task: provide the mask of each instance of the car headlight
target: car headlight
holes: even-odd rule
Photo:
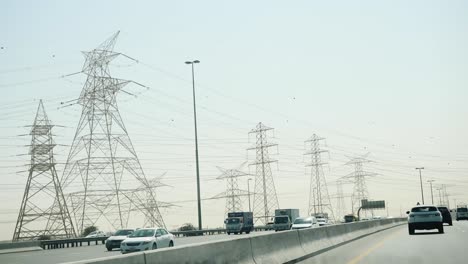
[[[152,241],[146,241],[142,243],[142,245],[146,245],[150,243]]]

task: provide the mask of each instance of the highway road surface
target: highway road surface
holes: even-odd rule
[[[68,262],[91,259],[119,255],[121,254],[118,248],[110,252],[106,249],[104,245],[100,244],[99,245],[95,245],[79,247],[59,249],[38,251],[6,254],[0,254],[0,264],[50,264]],[[262,234],[271,233],[274,231],[264,231],[262,232],[254,232],[248,235],[245,234],[241,235],[229,235],[225,234],[191,237],[186,237],[176,238],[176,246],[205,242],[216,241]]]
[[[445,234],[439,234],[434,231],[419,230],[415,235],[409,236],[406,225],[399,226],[357,240],[320,254],[301,262],[303,264],[338,264],[377,263],[381,264],[390,263],[409,263],[413,264],[422,263],[440,263],[467,263],[468,239],[468,221],[455,221],[453,226],[444,226]],[[103,245],[72,248],[8,254],[0,254],[0,264],[7,264],[31,263],[38,264],[60,263],[109,256],[120,255],[118,248],[109,253]],[[223,234],[210,236],[196,237],[176,238],[176,246],[191,244],[201,242],[216,241],[241,237]],[[245,236],[264,234],[266,232],[255,232]]]
[[[428,264],[468,263],[468,221],[454,221],[452,226],[444,226],[445,234],[439,234],[434,230],[417,230],[415,235],[408,235],[407,225],[400,226],[354,241],[301,262],[301,264],[355,264],[359,263],[366,264],[377,263],[381,264],[390,263],[395,263],[402,264],[406,263],[415,264],[419,263]]]

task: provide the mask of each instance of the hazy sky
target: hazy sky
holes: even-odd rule
[[[353,156],[368,153],[372,162],[364,170],[380,174],[367,180],[370,198],[387,200],[390,215],[398,215],[420,200],[419,177],[415,167],[424,165],[423,180],[435,179],[434,185],[446,184],[452,202],[468,202],[468,144],[467,105],[468,63],[468,3],[464,1],[123,1],[3,1],[0,11],[0,128],[0,199],[9,203],[0,203],[0,239],[11,239],[27,176],[26,169],[29,138],[17,136],[28,133],[26,126],[32,123],[39,99],[43,98],[50,120],[65,128],[55,128],[56,142],[63,145],[56,148],[58,162],[65,162],[80,115],[80,105],[58,109],[60,102],[75,99],[79,96],[85,79],[83,75],[64,78],[60,76],[80,71],[84,61],[81,51],[91,50],[115,32],[121,31],[115,50],[137,59],[139,64],[122,57],[115,61],[111,69],[116,77],[134,80],[148,86],[149,90],[134,86],[127,89],[138,96],[119,95],[120,110],[147,177],[155,177],[167,172],[162,181],[171,186],[157,190],[159,199],[180,206],[163,210],[165,222],[170,229],[187,222],[196,223],[196,192],[190,69],[183,61],[197,59],[201,61],[196,67],[202,198],[210,198],[225,190],[225,182],[214,179],[221,173],[215,167],[233,168],[255,156],[245,150],[255,142],[247,134],[260,121],[275,129],[275,142],[279,143],[277,158],[279,163],[272,166],[280,207],[299,207],[302,214],[307,212],[310,177],[305,174],[304,141],[314,133],[326,138],[329,154],[322,157],[330,163],[325,168],[331,197],[335,195],[337,179],[352,172],[354,168],[343,165]],[[225,200],[208,200],[203,202],[204,227],[222,227]],[[353,189],[351,184],[343,186],[348,197]],[[429,184],[424,183],[426,201],[430,195]],[[246,179],[242,178],[239,187],[246,188]],[[347,196],[347,211],[350,211],[350,200]],[[56,168],[61,172],[63,163]]]

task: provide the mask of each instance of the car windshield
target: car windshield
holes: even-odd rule
[[[118,236],[125,236],[133,233],[133,230],[119,230],[113,235]]]
[[[436,207],[430,206],[423,206],[419,207],[416,207],[412,208],[411,212],[427,212],[438,211]]]
[[[287,223],[289,219],[289,217],[285,216],[281,216],[279,217],[275,217],[274,223],[277,224]]]
[[[238,218],[228,218],[227,221],[228,224],[236,224],[240,222],[240,219]]]
[[[468,209],[466,208],[459,208],[458,207],[457,212],[468,212]]]
[[[150,237],[154,236],[155,230],[156,229],[141,229],[137,230],[128,237]]]
[[[438,210],[442,212],[447,212],[448,210],[448,208],[446,207],[438,207]]]
[[[294,221],[294,224],[310,224],[313,222],[310,219],[298,218]]]

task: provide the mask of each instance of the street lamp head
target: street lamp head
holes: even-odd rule
[[[186,61],[185,64],[192,64],[192,62],[188,61]]]
[[[200,63],[200,61],[198,60],[194,60],[193,63]]]

